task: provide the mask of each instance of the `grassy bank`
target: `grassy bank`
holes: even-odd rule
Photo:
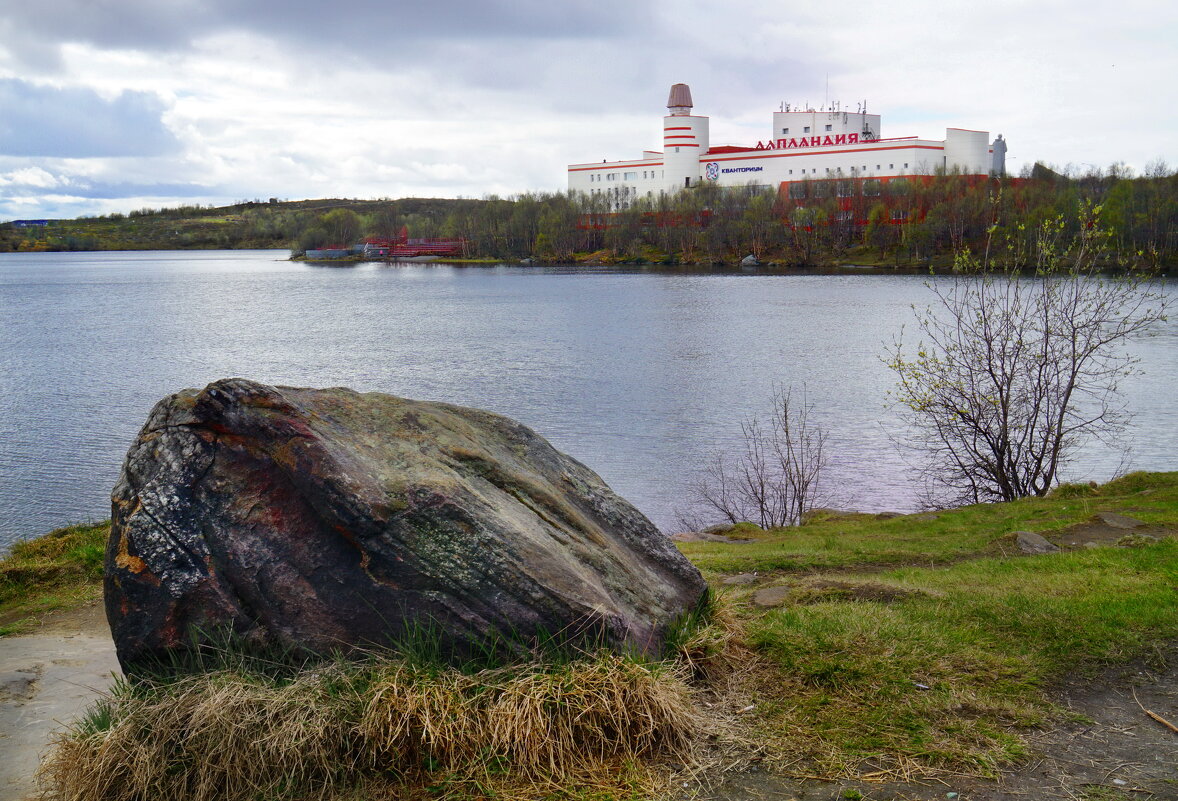
[[[1178,473],[1134,473],[1095,489],[1087,485],[1064,485],[1047,498],[1028,498],[1012,503],[975,505],[947,511],[902,516],[844,513],[818,509],[807,526],[766,532],[744,527],[739,536],[748,541],[737,545],[709,542],[681,543],[681,549],[707,576],[756,571],[763,573],[853,569],[870,566],[942,566],[964,559],[1018,554],[1013,532],[1026,530],[1043,533],[1049,536],[1085,522],[1099,511],[1121,512],[1147,523],[1175,523],[1178,519]]]
[[[100,598],[105,543],[109,532],[109,522],[64,527],[36,539],[16,543],[8,556],[0,561],[0,637],[34,629],[46,613],[77,606]]]
[[[732,533],[743,541],[682,543],[682,548],[710,579],[717,598],[709,621],[684,638],[674,658],[654,663],[590,653],[579,659],[463,671],[395,656],[356,665],[333,663],[282,675],[238,665],[200,675],[121,688],[66,737],[50,766],[63,798],[203,798],[193,788],[214,788],[225,797],[281,799],[443,798],[640,798],[718,774],[720,766],[758,762],[781,774],[822,778],[992,776],[1028,757],[1028,738],[1038,727],[1056,725],[1072,714],[1052,703],[1054,690],[1086,681],[1103,667],[1139,660],[1160,665],[1178,637],[1178,474],[1133,474],[1101,487],[1066,486],[1048,498],[895,517],[825,512],[801,528],[762,531],[744,526]],[[1019,530],[1036,531],[1065,547],[1060,553],[1024,557],[1013,540]],[[1098,516],[1112,511],[1143,523],[1119,530]]]

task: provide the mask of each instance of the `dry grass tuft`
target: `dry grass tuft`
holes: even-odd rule
[[[112,697],[59,739],[40,772],[46,798],[63,801],[254,801],[258,799],[320,800],[350,798],[362,786],[365,797],[443,796],[537,798],[574,787],[606,796],[629,795],[632,788],[653,789],[667,773],[651,768],[659,762],[689,763],[701,727],[692,691],[675,668],[604,654],[563,664],[502,667],[473,674],[391,660],[327,666],[284,680],[232,671],[192,675],[160,683],[119,686]]]
[[[452,670],[442,674],[426,673],[403,664],[394,666],[376,681],[360,729],[377,765],[399,768],[420,764],[456,773],[475,767],[492,771],[506,765],[515,776],[532,779],[568,775],[588,776],[624,763],[688,755],[699,726],[690,689],[671,669],[638,663],[610,654],[590,660],[581,660],[551,669],[522,671],[514,668],[488,670],[470,676]]]
[[[202,801],[285,797],[293,787],[299,788],[298,798],[330,799],[339,780],[352,774],[358,749],[348,709],[356,699],[333,693],[323,674],[307,674],[282,687],[257,677],[226,673],[190,676],[164,686],[125,687],[71,732],[61,735],[40,773],[51,798],[72,801],[107,799],[182,799]]]

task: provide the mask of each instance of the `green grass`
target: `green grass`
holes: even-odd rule
[[[739,534],[752,542],[737,545],[709,542],[682,542],[680,549],[709,577],[739,572],[778,573],[871,566],[946,565],[960,560],[1016,552],[1010,533],[1021,530],[1047,532],[1085,521],[1098,511],[1116,511],[1150,523],[1178,522],[1178,473],[1133,473],[1079,497],[1030,498],[1006,504],[983,504],[935,512],[930,515],[908,515],[886,519],[867,514],[836,515],[801,527]]]
[[[57,763],[63,783],[82,788],[102,770],[123,776],[119,754],[162,748],[181,760],[161,769],[154,757],[134,764],[146,786],[164,787],[186,771],[216,788],[232,777],[242,797],[295,798],[331,783],[335,798],[351,798],[348,782],[380,764],[379,782],[391,781],[412,797],[624,799],[659,785],[650,748],[608,745],[620,725],[608,715],[633,712],[646,702],[626,695],[635,684],[648,687],[680,733],[695,725],[677,715],[703,715],[702,730],[724,742],[755,742],[767,766],[794,774],[839,779],[871,773],[900,777],[966,775],[991,776],[1028,757],[1028,737],[1036,727],[1076,717],[1051,703],[1053,689],[1091,677],[1102,667],[1161,656],[1178,638],[1178,543],[1171,537],[1024,558],[1010,535],[1019,529],[1050,533],[1112,510],[1172,531],[1178,529],[1178,473],[1134,474],[1102,486],[1068,485],[1045,498],[889,518],[858,514],[819,515],[804,527],[763,531],[745,526],[737,533],[749,543],[682,543],[682,548],[714,581],[710,600],[670,639],[678,655],[662,664],[607,658],[457,669],[438,661],[429,647],[409,647],[395,660],[359,669],[320,665],[293,671],[254,671],[245,661],[210,670],[198,693],[191,674],[126,686],[76,728]],[[71,583],[94,587],[106,524],[65,530],[17,548],[3,569],[37,592],[61,593]],[[787,586],[786,606],[764,610],[750,601],[765,586]],[[599,746],[610,752],[606,763],[553,765]],[[726,573],[757,571],[757,585],[728,587],[717,580]],[[263,764],[279,765],[284,776],[307,776],[309,784],[288,788],[280,774],[255,772]],[[518,715],[508,730],[494,708],[509,700]],[[208,727],[208,748],[184,738],[199,725]],[[581,732],[579,715],[601,714],[601,725]],[[546,720],[574,709],[553,736]],[[283,734],[244,737],[250,727]],[[642,712],[621,728],[644,727]],[[687,754],[684,740],[669,751]]]
[[[14,544],[8,556],[0,560],[0,637],[28,630],[47,612],[75,607],[100,597],[105,544],[109,531],[109,521],[100,523],[77,525],[59,529],[41,537]]]
[[[990,776],[1024,756],[1026,731],[1062,713],[1049,702],[1049,690],[1066,680],[1081,680],[1097,668],[1156,653],[1155,647],[1178,639],[1178,544],[1172,538],[1134,543],[1136,547],[1103,547],[1025,558],[1013,548],[1009,532],[1025,529],[1047,532],[1089,520],[1096,511],[1118,511],[1158,526],[1178,529],[1178,474],[1134,474],[1098,488],[1066,488],[1051,497],[940,512],[935,520],[919,515],[880,520],[868,515],[834,516],[800,528],[743,533],[756,538],[752,544],[685,543],[682,548],[711,573],[757,571],[762,580],[754,587],[726,588],[723,598],[755,659],[745,692],[755,700],[757,737],[770,743],[776,764],[808,764],[811,771],[834,777],[854,775],[864,764],[887,765],[903,772],[941,770]],[[790,588],[784,608],[762,610],[747,602],[759,587],[780,585]]]
[[[1178,638],[1178,543],[1166,541],[1148,547],[1129,549],[1104,548],[1028,559],[982,559],[941,569],[909,568],[866,577],[841,576],[848,583],[862,580],[916,591],[887,603],[833,600],[771,611],[748,620],[748,643],[763,657],[781,692],[765,699],[761,723],[771,736],[801,730],[806,736],[781,748],[811,758],[830,774],[846,773],[868,757],[893,763],[915,761],[927,767],[989,775],[1024,754],[1020,730],[1045,721],[1053,711],[1043,690],[1071,673],[1140,656],[1152,642]]]

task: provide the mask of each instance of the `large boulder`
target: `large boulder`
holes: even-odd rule
[[[126,670],[230,632],[240,645],[326,652],[378,646],[425,633],[456,654],[494,641],[516,643],[553,638],[659,653],[669,626],[700,601],[707,586],[699,573],[641,513],[613,492],[597,475],[518,422],[485,411],[348,390],[272,387],[241,379],[229,379],[167,397],[157,404],[128,454],[112,497],[112,529],[106,557],[106,609],[120,660]]]

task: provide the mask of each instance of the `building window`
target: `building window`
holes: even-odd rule
[[[908,218],[908,214],[907,210],[899,209],[895,209],[891,211],[891,219],[894,221],[904,221]]]
[[[862,165],[862,170],[866,171],[867,168],[866,165]]]
[[[629,181],[637,179],[637,171],[624,173],[623,179]]]
[[[877,170],[881,169],[881,165],[877,164],[876,170],[877,168]]]
[[[788,172],[789,175],[791,175],[793,174],[793,170],[791,168]]]
[[[826,124],[825,127],[825,131],[829,132],[832,131],[832,125],[830,124]]]
[[[889,169],[894,169],[894,164],[890,163],[889,165]]]
[[[904,163],[904,167],[906,170],[909,166],[909,164],[908,163]]]
[[[787,134],[789,133],[789,129],[788,127],[784,127],[783,129],[782,127],[782,135]]]
[[[805,126],[804,129],[804,133],[810,133],[810,126]]]

